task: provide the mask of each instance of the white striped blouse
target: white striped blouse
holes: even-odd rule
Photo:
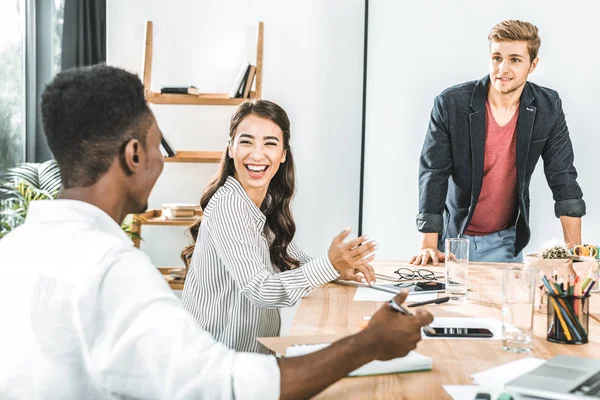
[[[263,231],[266,217],[248,196],[239,182],[230,176],[223,186],[217,190],[204,211],[202,222],[182,295],[182,303],[202,328],[211,333],[216,340],[238,351],[268,353],[270,351],[256,341],[257,337],[279,336],[280,326],[279,308],[292,306],[316,287],[340,277],[330,262],[327,254],[315,259],[308,257],[292,242],[288,248],[289,254],[300,261],[301,267],[282,273],[271,264],[268,240]]]

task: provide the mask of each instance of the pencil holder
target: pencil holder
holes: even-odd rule
[[[584,344],[588,342],[589,310],[589,294],[584,296],[547,294],[547,340],[551,342],[565,344]]]

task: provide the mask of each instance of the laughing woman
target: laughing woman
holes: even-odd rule
[[[327,253],[317,258],[310,258],[297,247],[293,240],[296,229],[290,206],[294,192],[295,174],[290,142],[290,123],[287,115],[281,107],[269,101],[260,100],[245,102],[239,106],[231,120],[228,146],[217,174],[202,196],[200,204],[204,215],[189,229],[195,242],[181,253],[188,270],[182,297],[182,304],[194,317],[202,328],[210,332],[217,340],[238,351],[269,353],[267,349],[256,341],[257,337],[278,336],[280,328],[279,308],[292,306],[315,287],[339,278],[361,282],[374,282],[374,272],[369,263],[374,257],[375,244],[364,237],[344,242],[350,231],[344,231],[334,238]]]

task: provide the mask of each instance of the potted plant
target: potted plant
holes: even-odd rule
[[[61,182],[60,170],[56,161],[50,160],[42,163],[24,163],[5,172],[0,178],[0,239],[25,221],[29,205],[32,201],[41,200],[51,200],[56,198],[60,190]],[[139,238],[138,234],[131,231],[132,216],[128,216],[121,226],[132,239]]]
[[[598,268],[596,260],[591,257],[574,256],[564,244],[553,243],[548,245],[540,253],[527,255],[525,262],[525,267],[543,272],[548,277],[555,277],[566,284],[569,280],[579,274],[584,276],[591,272],[596,272]],[[546,310],[546,303],[545,288],[542,283],[540,275],[536,273],[536,286],[537,290],[535,303],[535,307],[543,314]]]

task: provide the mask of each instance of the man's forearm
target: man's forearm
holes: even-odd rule
[[[581,218],[577,217],[561,216],[560,217],[565,243],[571,247],[577,244],[582,244],[581,235]]]
[[[437,250],[438,244],[438,233],[436,232],[429,232],[427,233],[423,233],[422,237],[421,248],[421,249],[430,248],[436,248]]]
[[[360,333],[343,339],[332,344],[320,352],[298,357],[284,358],[278,360],[281,373],[281,399],[304,399],[312,397],[357,368],[375,359],[375,355],[370,351],[376,347],[368,344],[368,339]]]

